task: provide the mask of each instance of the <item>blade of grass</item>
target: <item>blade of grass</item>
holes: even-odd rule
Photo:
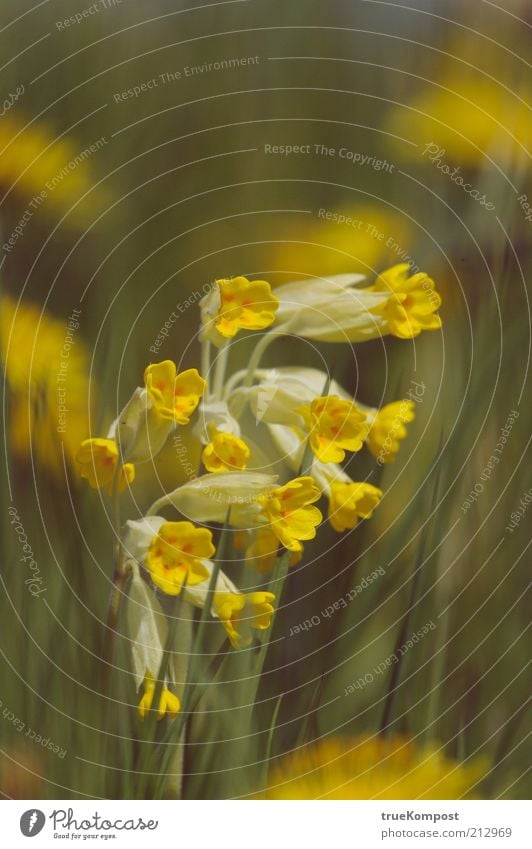
[[[422,568],[426,553],[429,531],[432,523],[428,522],[425,526],[420,544],[418,555],[411,579],[410,590],[407,608],[400,627],[394,649],[394,653],[396,657],[407,636],[408,629],[419,592],[421,580]],[[400,653],[398,662],[392,666],[379,731],[384,737],[392,724],[391,719],[395,698],[401,675],[404,655]],[[441,472],[441,461],[434,482],[429,516],[433,514],[436,506]],[[437,457],[441,450],[441,441]]]
[[[279,713],[284,693],[277,697],[272,716],[265,749],[263,765],[263,783],[266,782],[272,751],[274,737]]]
[[[224,561],[229,535],[229,523],[230,507],[229,509],[221,533],[205,599],[200,618],[192,645],[187,678],[184,685],[183,695],[180,713],[169,729],[162,742],[163,750],[161,765],[161,778],[156,789],[156,793],[162,793],[164,789],[166,769],[173,755],[172,748],[182,737],[189,714],[193,692],[199,685],[196,681],[197,661],[201,648],[207,620],[211,618],[211,609],[221,565]],[[160,798],[157,794],[154,798]]]
[[[175,640],[181,609],[183,602],[186,578],[180,593],[174,597],[174,602],[169,613],[169,623],[165,647],[157,675],[156,684],[150,709],[140,745],[138,773],[137,798],[145,798],[145,791],[150,780],[149,769],[154,751],[157,747],[157,726],[158,718],[157,714],[161,697],[168,671],[169,664],[173,653]]]

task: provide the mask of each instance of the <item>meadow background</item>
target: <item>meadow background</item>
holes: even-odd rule
[[[126,672],[117,672],[112,698],[101,696],[101,624],[109,592],[111,536],[106,499],[82,486],[72,458],[81,439],[106,427],[140,381],[146,363],[172,357],[187,367],[198,365],[197,301],[205,282],[237,274],[260,276],[275,284],[299,277],[353,271],[374,275],[394,263],[409,260],[434,278],[442,295],[443,330],[406,342],[390,338],[353,346],[279,342],[265,355],[267,364],[326,362],[360,401],[375,406],[404,396],[417,385],[416,417],[396,462],[377,473],[386,498],[372,520],[342,539],[326,528],[291,582],[276,624],[278,640],[262,685],[256,734],[238,741],[239,673],[219,690],[219,708],[190,723],[183,789],[186,798],[215,798],[250,793],[242,767],[327,735],[350,737],[378,731],[385,716],[390,728],[419,742],[438,741],[453,759],[485,755],[491,766],[477,794],[489,798],[523,798],[529,794],[529,608],[526,604],[530,561],[530,313],[532,81],[527,56],[532,20],[531,2],[387,2],[298,0],[203,3],[126,0],[96,5],[50,0],[40,4],[3,0],[0,11],[2,114],[0,119],[1,349],[3,367],[2,534],[0,789],[6,798],[119,797],[137,792],[130,773],[136,697]],[[171,445],[156,459],[159,481],[138,471],[129,516],[148,506],[161,489],[184,479],[183,462]],[[404,655],[397,681],[376,670],[394,651],[400,634],[410,635],[431,621],[436,627]],[[73,310],[79,311],[66,372],[66,429],[60,430],[57,375]],[[15,509],[38,567],[38,583],[32,586],[10,510]],[[332,616],[322,612],[379,567],[383,573]],[[179,320],[154,354],[150,349],[174,309]],[[319,623],[290,637],[290,627],[317,617]],[[240,343],[235,355],[245,365],[253,347]],[[288,155],[268,151],[287,144],[303,149]],[[268,739],[273,707],[278,715],[271,748]],[[476,194],[475,198],[454,180],[459,173]],[[346,688],[369,675],[373,680],[345,694]],[[124,645],[116,663],[128,667]]]

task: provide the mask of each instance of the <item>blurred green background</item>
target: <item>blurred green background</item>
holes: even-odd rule
[[[387,704],[395,730],[422,742],[438,740],[452,758],[486,754],[493,765],[480,793],[488,797],[526,798],[529,613],[527,606],[530,513],[507,529],[530,486],[530,215],[531,70],[526,62],[532,3],[434,2],[407,8],[390,2],[245,1],[197,4],[124,0],[83,16],[90,3],[3,1],[0,14],[4,111],[0,124],[2,354],[4,370],[3,539],[1,790],[7,798],[119,797],[132,791],[125,778],[132,759],[135,693],[127,675],[117,678],[112,701],[99,695],[101,626],[109,587],[111,534],[106,500],[82,487],[71,459],[81,438],[105,429],[141,379],[146,362],[170,357],[186,367],[199,364],[197,292],[216,276],[259,275],[275,284],[298,277],[352,271],[369,275],[408,259],[432,276],[443,298],[443,331],[406,342],[390,338],[353,347],[279,342],[268,351],[266,363],[320,365],[320,355],[362,403],[376,406],[404,396],[416,381],[426,387],[397,462],[371,478],[386,494],[373,519],[342,540],[326,527],[290,580],[276,626],[279,639],[262,686],[258,733],[243,746],[234,745],[238,685],[224,685],[220,711],[197,720],[196,743],[187,750],[184,795],[192,799],[234,795],[240,766],[263,756],[273,707],[282,693],[273,755],[326,734],[354,735],[378,729]],[[347,696],[344,689],[379,666],[393,651],[409,606],[415,570],[418,574],[407,636],[432,620],[437,627],[406,655],[391,703],[389,670]],[[126,514],[137,517],[163,488],[179,481],[184,472],[171,448],[158,458],[159,482],[140,470]],[[68,432],[57,432],[57,372],[72,310],[80,310],[67,379]],[[8,507],[16,508],[47,591],[33,597],[24,581],[28,576]],[[385,574],[328,619],[321,612],[379,566]],[[173,333],[154,355],[150,350],[164,322],[179,303],[183,308]],[[517,411],[495,468],[484,472],[512,412]],[[491,205],[491,211],[451,178],[454,170]],[[250,341],[238,345],[231,365],[244,365],[253,347]],[[290,627],[315,616],[321,624],[289,638]],[[63,757],[35,742],[28,728],[66,752]],[[356,475],[369,473],[370,459],[355,457]],[[302,146],[288,156],[268,146]],[[334,216],[349,216],[361,224],[338,223]],[[73,169],[67,165],[100,141]],[[126,646],[117,661],[127,667]]]

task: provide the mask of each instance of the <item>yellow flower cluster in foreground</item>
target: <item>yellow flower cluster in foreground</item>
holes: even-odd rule
[[[133,665],[137,686],[144,685],[139,710],[144,717],[156,695],[153,685],[163,654],[160,608],[156,592],[178,598],[220,621],[234,650],[251,647],[255,636],[269,629],[280,589],[273,579],[271,590],[266,577],[282,562],[294,567],[324,519],[318,502],[328,500],[328,521],[339,534],[354,529],[361,519],[369,519],[384,495],[380,489],[368,481],[353,480],[341,463],[365,447],[383,463],[393,461],[413,414],[413,402],[393,402],[380,410],[361,406],[335,381],[319,369],[282,367],[268,371],[259,367],[265,347],[284,334],[320,341],[359,342],[388,335],[410,340],[424,330],[438,330],[441,324],[437,311],[441,301],[426,273],[409,274],[409,267],[403,264],[384,271],[371,286],[356,274],[289,283],[272,291],[268,282],[240,277],[217,280],[201,302],[202,376],[195,368],[181,371],[169,360],[146,366],[143,385],[137,388],[106,434],[84,439],[78,453],[79,472],[92,487],[110,491],[116,506],[121,492],[135,480],[135,464],[153,460],[175,429],[185,428],[200,445],[203,468],[194,477],[157,499],[144,516],[128,520],[121,551],[133,570],[134,592],[144,599],[131,613]],[[216,560],[213,525],[226,525],[248,566],[260,575],[258,588],[242,594]],[[248,369],[229,374],[228,365],[231,342],[242,332],[260,333]],[[178,708],[169,672],[159,683],[162,687],[158,715],[175,715]],[[169,508],[179,514],[175,522],[160,514]],[[146,611],[139,621],[139,606]]]
[[[379,799],[400,800],[459,799],[474,793],[475,786],[489,770],[484,758],[473,759],[465,763],[454,762],[433,746],[426,750],[403,738],[362,737],[354,739],[331,738],[304,748],[279,760],[268,777],[268,786],[263,795],[266,799],[311,799],[362,800]]]

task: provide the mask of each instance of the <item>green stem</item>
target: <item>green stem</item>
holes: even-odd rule
[[[146,516],[152,516],[157,515],[160,508],[165,506],[171,503],[168,495],[163,495],[152,504],[146,512]]]
[[[298,472],[298,477],[311,475],[312,466],[314,459],[314,453],[312,448],[310,444],[310,437],[307,437],[305,444],[305,448],[299,471]]]
[[[269,768],[269,763],[271,759],[273,743],[279,713],[283,696],[283,693],[277,698],[272,717],[265,750],[263,769],[263,784],[266,784],[266,781]]]
[[[201,346],[201,374],[204,379],[208,380],[210,372],[210,357],[211,345],[210,341],[207,339],[202,341]]]
[[[118,623],[121,603],[131,570],[124,558],[124,553],[120,533],[120,496],[119,487],[122,465],[118,462],[114,473],[112,485],[112,520],[114,536],[114,566],[111,591],[109,596],[102,652],[103,668],[103,693],[107,692],[109,687],[113,661],[115,639],[118,632]]]
[[[169,663],[172,656],[186,582],[186,579],[180,592],[174,599],[174,603],[169,613],[169,625],[163,654],[157,675],[156,684],[147,719],[147,726],[141,744],[137,773],[137,798],[141,799],[146,797],[146,791],[151,775],[149,768],[153,761],[152,754],[152,748],[156,743],[156,733],[158,718],[157,714],[162,693],[167,675]]]
[[[323,687],[324,680],[321,676],[318,680],[314,688],[305,717],[300,727],[295,744],[295,748],[298,748],[310,742],[310,726],[311,718],[316,711],[318,707],[322,689]]]
[[[226,382],[224,389],[224,398],[227,399],[231,394],[231,393],[245,377],[247,373],[247,369],[242,369],[235,372]]]
[[[434,739],[439,712],[441,689],[442,682],[445,676],[445,666],[446,656],[445,647],[447,643],[449,634],[448,595],[447,588],[442,582],[442,577],[438,574],[440,570],[436,568],[435,593],[435,610],[445,610],[444,615],[439,619],[432,662],[429,690],[429,697],[426,715],[426,721],[424,735],[426,745],[430,746],[430,741]]]
[[[396,657],[398,651],[404,643],[408,628],[419,592],[422,569],[428,545],[429,524],[426,524],[420,543],[417,560],[412,574],[410,592],[407,608],[397,639],[394,649],[394,654]],[[403,658],[402,654],[399,661],[392,668],[380,726],[380,732],[384,737],[392,725],[390,721],[396,692],[399,683]],[[440,474],[440,468],[438,468],[433,486],[429,516],[433,516],[437,505]]]
[[[417,597],[421,573],[421,563],[417,563],[411,579],[411,585],[409,598],[406,613],[404,617],[399,631],[394,649],[394,656],[396,657],[399,650],[404,644],[408,628]],[[385,736],[390,726],[390,719],[395,698],[396,691],[399,683],[402,663],[402,655],[400,655],[400,660],[393,667],[388,687],[380,728],[381,735]]]
[[[242,387],[249,388],[252,384],[258,367],[263,354],[266,349],[275,337],[285,334],[277,334],[273,331],[269,331],[258,342],[251,357],[245,378],[242,383]],[[245,396],[234,402],[232,410],[234,417],[238,419],[244,408],[246,401]],[[231,384],[231,389],[235,387]]]
[[[201,645],[201,641],[205,630],[207,619],[211,617],[211,610],[217,581],[220,569],[221,558],[219,553],[221,548],[222,536],[221,538],[219,548],[216,559],[214,563],[208,587],[204,605],[202,609],[194,641],[194,647]],[[191,661],[190,669],[194,665]]]
[[[277,557],[268,587],[268,590],[276,594],[276,602],[269,629],[264,634],[257,656],[257,661],[255,677],[256,682],[255,691],[255,698],[269,648],[271,644],[271,638],[273,634],[273,630],[285,583],[288,571],[291,555],[290,551],[286,550]],[[279,583],[279,590],[275,592],[275,588]]]
[[[276,336],[282,335],[284,334],[276,334],[275,331],[269,331],[260,339],[255,348],[249,363],[247,374],[243,384],[246,387],[251,386],[254,378],[255,372],[259,365],[263,354],[266,349]]]
[[[230,340],[227,340],[220,349],[215,364],[215,372],[212,395],[217,399],[221,399],[223,395],[224,383],[225,375],[230,347]]]
[[[152,712],[149,737],[151,738],[156,727],[158,708],[167,675],[169,663],[173,652],[175,639],[186,583],[186,578],[179,593],[174,599],[174,603],[169,613],[169,624],[165,646],[157,676],[151,711]]]
[[[187,721],[192,694],[195,685],[196,671],[196,657],[200,651],[207,620],[211,618],[211,609],[219,573],[224,557],[227,545],[230,507],[229,508],[217,548],[217,552],[209,582],[204,604],[202,609],[195,636],[192,645],[186,680],[184,684],[180,713],[169,730],[164,740],[165,748],[161,765],[161,773],[164,779],[166,767],[172,756],[171,741],[179,742]]]

